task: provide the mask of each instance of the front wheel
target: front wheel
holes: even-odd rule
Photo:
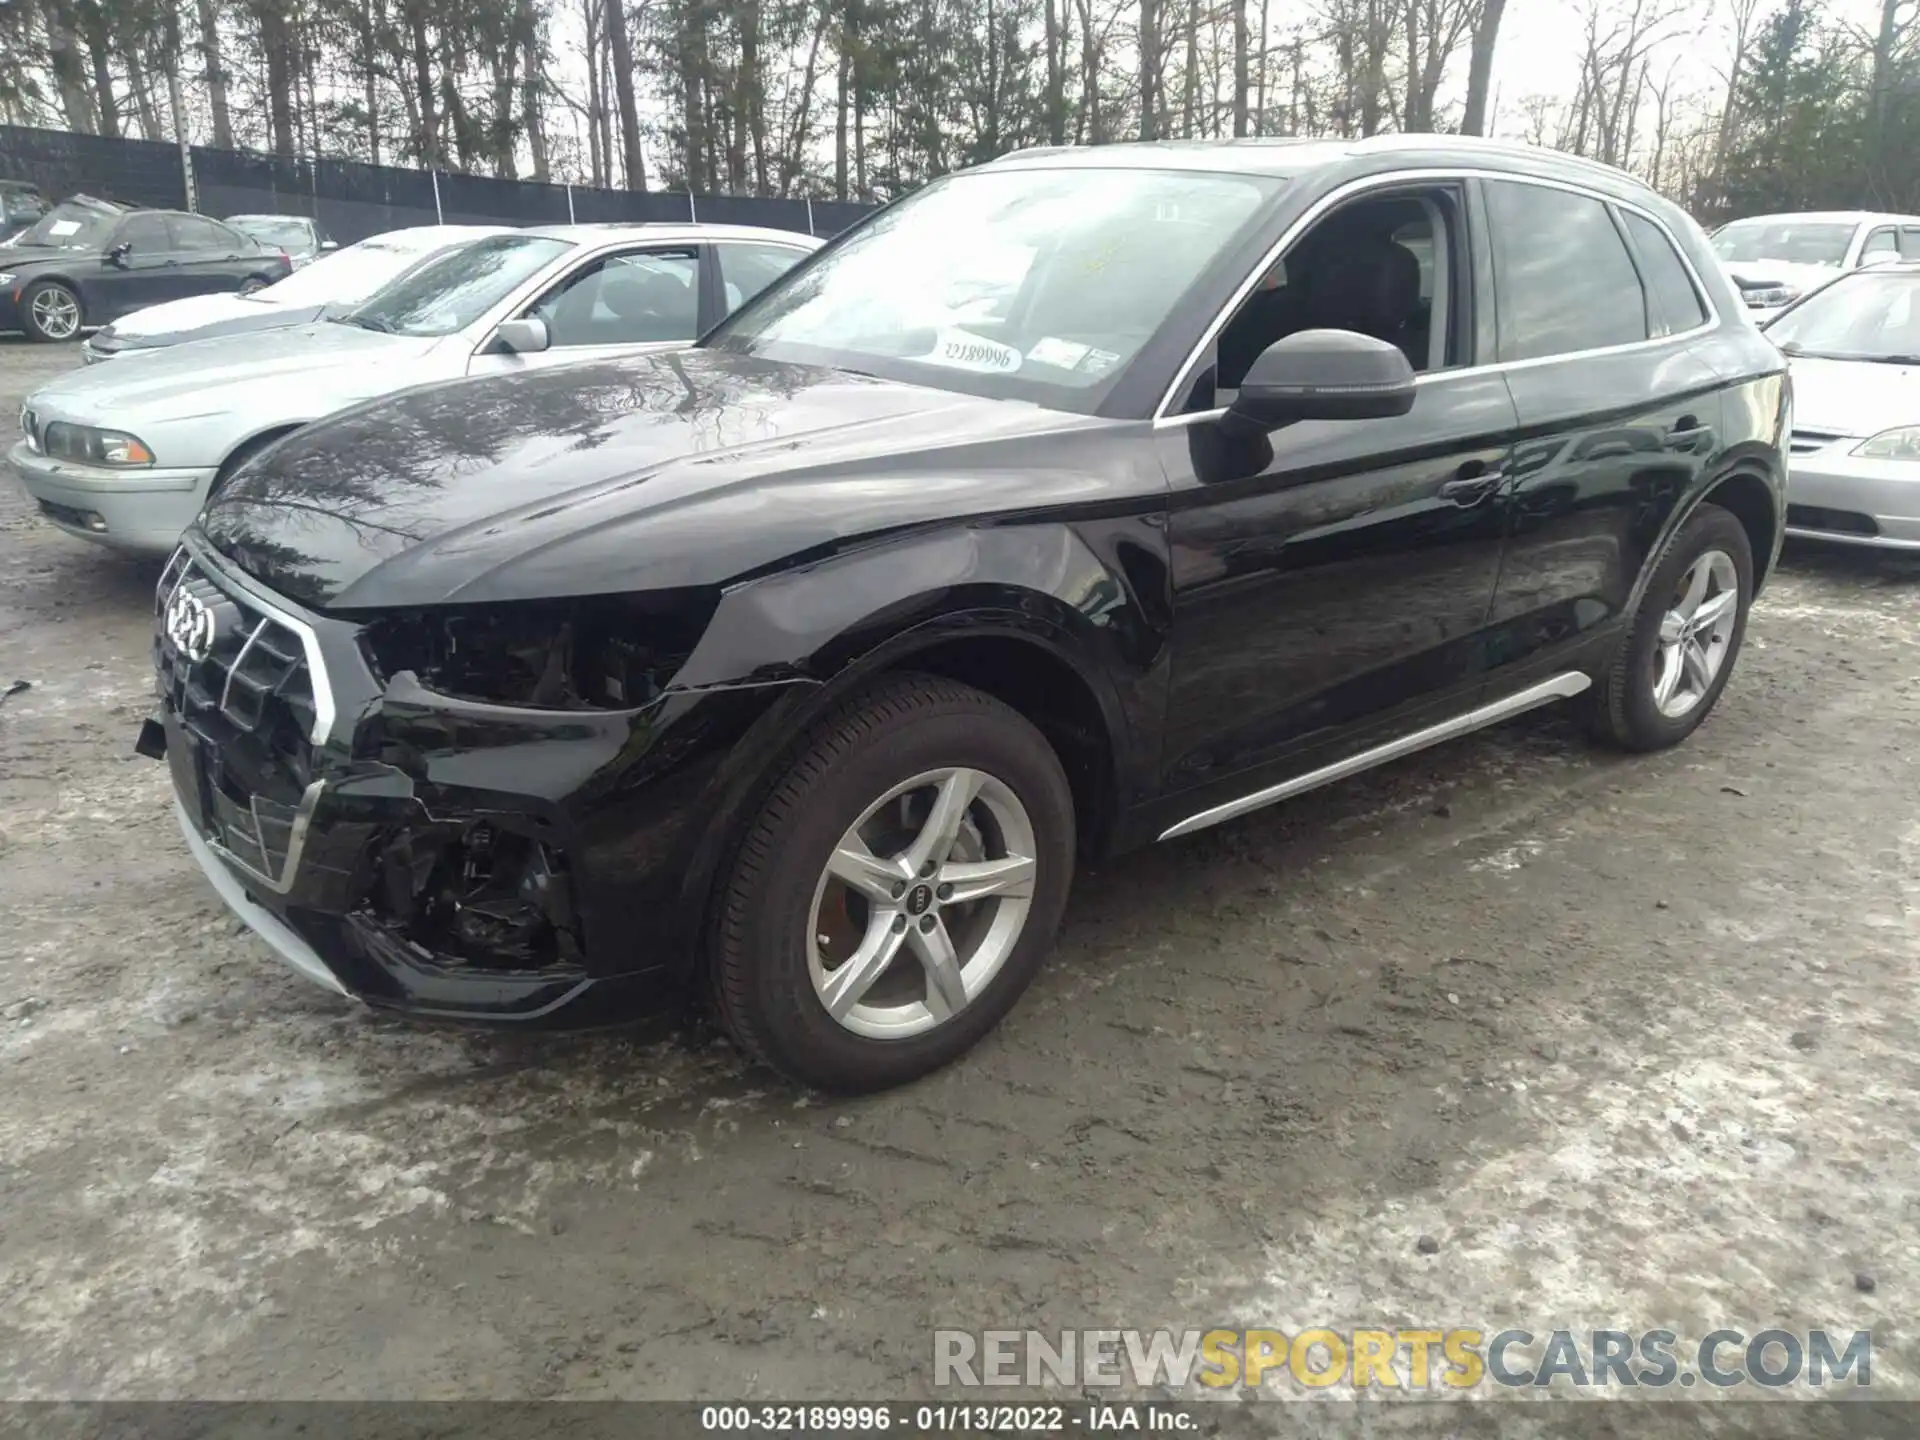
[[[875,1090],[917,1078],[957,1057],[1000,1021],[1031,981],[1051,944],[1068,892],[1076,841],[1072,794],[1055,752],[1036,728],[1011,708],[972,688],[930,676],[900,676],[869,690],[817,727],[751,824],[723,881],[712,948],[714,1001],[722,1023],[742,1049],[798,1082],[845,1093]]]
[[[1593,719],[1600,737],[1630,750],[1649,751],[1677,744],[1702,723],[1728,682],[1742,643],[1753,592],[1752,549],[1744,527],[1731,512],[1709,503],[1700,505],[1677,530],[1657,562],[1634,617],[1633,624],[1595,698]]]
[[[82,327],[82,308],[76,293],[63,283],[56,281],[40,281],[28,287],[19,302],[24,331],[30,339],[40,342],[66,342],[77,337]]]

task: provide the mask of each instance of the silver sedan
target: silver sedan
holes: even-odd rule
[[[716,225],[542,227],[493,236],[435,257],[400,276],[349,311],[309,325],[205,340],[71,372],[29,397],[21,417],[22,440],[7,456],[47,520],[76,537],[135,552],[169,552],[215,488],[251,457],[299,427],[351,405],[425,383],[606,358],[686,345],[819,246],[819,240],[788,232]]]
[[[1794,391],[1787,529],[1794,536],[1886,549],[1920,551],[1920,264],[1851,272],[1806,297],[1766,326],[1767,333],[1790,359]]]

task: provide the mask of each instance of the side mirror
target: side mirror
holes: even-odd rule
[[[1321,329],[1298,332],[1273,343],[1253,362],[1221,424],[1234,434],[1261,435],[1304,420],[1355,420],[1398,416],[1410,412],[1417,394],[1413,369],[1402,351],[1393,344],[1351,331]]]
[[[493,350],[500,352],[522,354],[540,353],[550,348],[550,337],[545,321],[537,317],[525,317],[504,321],[495,330]]]
[[[329,252],[338,250],[339,246],[337,241],[330,238],[322,240],[319,247],[320,252]]]
[[[109,263],[117,267],[125,268],[128,264],[132,253],[132,248],[130,242],[122,242],[113,246],[108,252],[106,257]]]

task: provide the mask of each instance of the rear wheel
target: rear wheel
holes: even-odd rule
[[[243,296],[251,295],[265,288],[272,282],[265,278],[258,276],[251,276],[244,280],[237,293]]]
[[[903,1083],[945,1064],[973,1045],[1005,1015],[1032,979],[1051,944],[1069,888],[1074,849],[1074,815],[1068,782],[1050,745],[1024,717],[988,695],[933,676],[888,679],[818,726],[748,829],[724,878],[713,941],[713,992],[721,1022],[742,1048],[798,1082],[853,1093]]]
[[[19,301],[24,330],[30,339],[41,342],[63,342],[76,339],[82,327],[82,308],[76,293],[59,281],[43,280],[28,287]]]
[[[1648,751],[1675,745],[1697,728],[1716,703],[1731,674],[1742,642],[1753,591],[1753,564],[1749,537],[1736,516],[1714,504],[1702,504],[1678,529],[1655,566],[1628,634],[1595,698],[1593,718],[1600,737],[1631,750]]]

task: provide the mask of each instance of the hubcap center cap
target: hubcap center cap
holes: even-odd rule
[[[910,915],[917,917],[926,913],[934,904],[934,894],[932,888],[924,884],[913,886],[906,897],[905,908]]]

